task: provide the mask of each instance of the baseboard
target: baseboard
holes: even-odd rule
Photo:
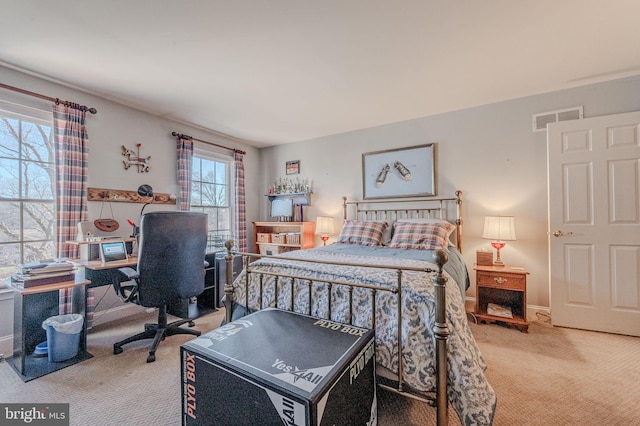
[[[551,326],[551,318],[550,307],[546,307],[533,305],[527,305],[527,316],[529,323],[534,321],[541,324]]]
[[[465,308],[466,312],[475,312],[475,298],[471,297],[466,297],[465,302]]]
[[[13,355],[13,335],[10,335],[6,336],[0,337],[0,354],[2,354],[3,358],[7,358]]]
[[[137,304],[130,303],[115,307],[102,311],[98,311],[94,312],[94,318],[91,326],[96,326],[121,319],[130,316],[139,314],[145,309]]]

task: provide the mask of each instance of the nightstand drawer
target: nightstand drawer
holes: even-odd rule
[[[522,275],[507,274],[501,273],[482,273],[478,272],[477,277],[477,284],[483,286],[488,286],[500,288],[509,288],[507,289],[526,291],[526,277]]]

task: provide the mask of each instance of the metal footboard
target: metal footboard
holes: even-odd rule
[[[326,285],[328,293],[328,319],[331,319],[331,293],[334,286],[346,286],[349,290],[349,298],[348,321],[351,326],[354,317],[353,306],[353,292],[355,288],[368,289],[371,293],[371,326],[375,331],[376,317],[376,292],[389,292],[397,298],[398,314],[397,334],[398,368],[397,383],[395,387],[384,384],[378,384],[383,388],[396,393],[426,402],[436,407],[438,425],[448,425],[447,370],[447,339],[450,333],[446,317],[446,289],[447,279],[442,271],[449,257],[445,251],[437,251],[434,260],[437,270],[419,268],[378,266],[321,261],[314,262],[329,264],[338,264],[344,266],[364,266],[371,268],[391,269],[396,271],[397,285],[388,287],[364,284],[357,284],[341,281],[330,282],[311,280],[307,277],[275,273],[259,272],[252,272],[251,263],[256,259],[269,256],[250,253],[232,253],[233,242],[228,240],[225,244],[227,251],[225,259],[227,265],[225,290],[226,322],[232,322],[234,296],[233,277],[233,260],[235,256],[243,256],[243,261],[246,272],[244,279],[245,293],[245,300],[240,302],[245,308],[245,316],[249,311],[249,283],[251,273],[259,273],[259,309],[266,308],[263,304],[263,280],[266,275],[275,276],[275,308],[286,310],[293,310],[294,302],[294,281],[305,282],[309,292],[308,310],[306,314],[312,316],[312,287],[318,285]],[[435,399],[405,391],[403,377],[404,367],[402,337],[402,271],[435,272],[433,279],[436,301],[436,320],[433,328],[436,363],[436,378]],[[291,298],[288,306],[278,305],[278,289],[283,285],[291,285]],[[301,259],[290,259],[295,262]],[[311,262],[305,258],[304,262]]]
[[[379,291],[393,294],[397,300],[398,314],[397,334],[398,374],[396,387],[383,384],[378,386],[396,393],[427,402],[437,408],[437,425],[448,425],[447,374],[447,339],[450,333],[446,318],[446,287],[447,279],[444,275],[443,268],[448,259],[447,252],[438,250],[433,258],[438,270],[420,268],[379,266],[337,262],[290,259],[294,262],[298,261],[340,265],[345,266],[363,266],[396,271],[397,281],[395,286],[383,286],[360,284],[334,280],[330,281],[311,279],[301,276],[261,271],[253,272],[251,265],[254,259],[276,257],[249,253],[232,253],[233,242],[228,240],[225,244],[227,251],[225,258],[227,267],[225,290],[226,322],[232,322],[234,296],[233,277],[233,260],[235,256],[243,256],[244,266],[246,273],[244,277],[245,300],[237,302],[244,304],[246,314],[255,307],[250,306],[249,296],[250,274],[259,274],[258,304],[257,309],[264,309],[263,284],[265,276],[275,277],[274,296],[275,308],[293,311],[295,298],[295,283],[306,285],[309,295],[307,315],[312,316],[314,286],[327,285],[327,319],[331,319],[332,312],[331,305],[333,286],[346,286],[348,290],[348,325],[352,325],[354,317],[353,306],[353,291],[357,288],[369,290],[371,294],[371,328],[376,330],[376,296]],[[418,395],[405,391],[403,376],[404,370],[402,324],[402,271],[435,272],[433,279],[436,301],[436,320],[433,328],[436,363],[436,378],[435,399]],[[279,288],[290,283],[291,296],[287,307],[279,302]]]

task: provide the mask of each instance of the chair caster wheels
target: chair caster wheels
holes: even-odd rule
[[[114,345],[113,352],[114,356],[115,355],[119,354],[123,352],[123,348],[119,346]]]
[[[150,353],[147,358],[147,363],[150,363],[155,361],[155,353]]]

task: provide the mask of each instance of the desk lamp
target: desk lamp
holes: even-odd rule
[[[335,233],[334,225],[334,221],[333,217],[319,216],[316,220],[316,226],[315,235],[321,235],[321,240],[323,241],[323,245],[326,246],[326,242],[329,238],[330,235],[334,235]]]
[[[505,266],[500,257],[500,250],[506,245],[504,241],[511,241],[516,240],[515,227],[515,220],[513,216],[487,216],[485,219],[482,238],[493,240],[491,244],[497,251],[497,256],[494,265],[499,266]]]
[[[144,197],[151,197],[151,201],[145,203],[141,210],[140,215],[141,217],[146,206],[153,203],[153,195],[154,197],[153,191],[151,186],[146,184],[145,184],[138,186],[137,192],[139,196]]]
[[[154,197],[153,199],[154,194],[151,186],[146,184],[144,184],[139,186],[137,190],[137,194],[142,197],[151,197],[151,201],[145,203],[142,208],[140,212],[140,220],[142,216],[146,206],[153,203]],[[134,231],[133,236],[137,236],[139,232],[139,225],[137,226],[134,225]]]

